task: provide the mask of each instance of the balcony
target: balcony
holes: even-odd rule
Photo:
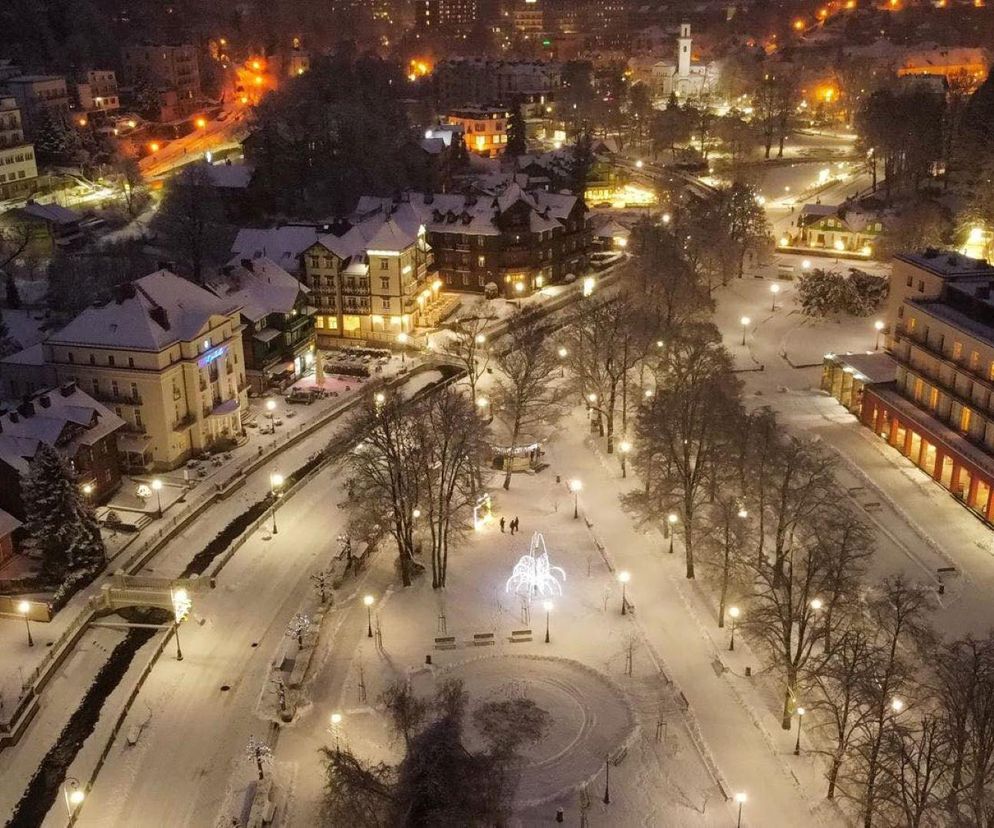
[[[173,431],[181,433],[193,426],[196,422],[196,416],[192,413],[188,413],[174,423],[173,427]]]
[[[960,376],[994,394],[994,382],[979,373],[969,368],[964,360],[953,360],[923,339],[905,332],[903,326],[897,330],[897,339],[891,353],[895,360],[912,372],[934,380],[952,395],[960,399],[965,399],[953,385],[939,371],[929,370],[923,367],[914,365],[911,358],[911,348],[916,347],[933,357],[941,364],[952,370],[954,379]],[[981,403],[971,400],[968,404],[972,407],[978,407]]]
[[[126,394],[119,392],[108,391],[101,389],[100,391],[93,390],[89,393],[96,399],[102,402],[107,402],[115,404],[138,405],[142,404],[142,398],[140,394]]]

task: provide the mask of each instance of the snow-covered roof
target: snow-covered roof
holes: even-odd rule
[[[840,205],[806,203],[802,208],[800,216],[804,217],[806,216],[823,217],[832,216],[838,214]]]
[[[5,357],[0,359],[0,363],[4,364],[19,365],[33,365],[42,366],[45,362],[42,343],[38,343],[30,347],[20,350]]]
[[[207,288],[219,297],[240,306],[242,316],[254,323],[273,313],[288,314],[293,310],[300,294],[310,292],[297,279],[269,258],[242,259],[236,258],[207,281]]]
[[[612,239],[618,237],[628,238],[631,234],[631,230],[612,218],[611,218],[594,231],[594,236],[598,238],[608,238]]]
[[[124,426],[124,421],[109,409],[76,387],[75,383],[68,383],[59,388],[35,394],[16,408],[0,414],[0,459],[22,474],[27,471],[29,462],[42,444],[55,447],[69,457],[74,457],[80,446],[90,446]]]
[[[254,170],[249,166],[242,164],[231,164],[226,163],[206,166],[211,184],[215,187],[222,189],[246,189],[249,185]]]
[[[292,273],[300,270],[300,255],[318,240],[320,226],[311,224],[295,224],[271,228],[248,228],[239,230],[232,246],[232,253],[241,258],[267,257]]]
[[[79,222],[81,217],[73,211],[54,203],[42,204],[35,202],[28,202],[24,207],[20,208],[20,213],[54,224],[65,225]]]
[[[17,520],[14,516],[5,511],[0,508],[0,537],[6,537],[13,533],[16,529],[22,525],[21,521]]]
[[[241,305],[229,298],[222,298],[166,270],[161,270],[118,288],[114,299],[106,304],[86,309],[64,328],[48,339],[49,344],[99,346],[150,351],[160,351],[177,342],[194,341],[213,316],[227,316],[239,310]]]

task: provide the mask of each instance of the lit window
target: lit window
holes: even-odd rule
[[[960,430],[966,433],[969,429],[972,411],[969,408],[963,407],[961,411],[960,420]]]

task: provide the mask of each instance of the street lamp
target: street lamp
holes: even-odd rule
[[[794,755],[800,755],[800,740],[803,718],[806,712],[805,708],[799,706],[796,711],[798,719],[798,723],[797,732],[794,750]]]
[[[31,608],[30,602],[23,600],[18,603],[18,611],[24,618],[26,627],[28,646],[34,647],[33,639],[31,633],[28,615]]]
[[[747,800],[747,794],[744,792],[739,792],[735,794],[734,799],[738,806],[738,814],[736,828],[741,828],[741,821],[743,805]]]
[[[171,600],[174,612],[174,632],[177,648],[177,652],[176,661],[183,661],[183,655],[181,650],[179,632],[179,625],[187,616],[192,605],[192,601],[189,596],[188,592],[184,589],[170,589]]]
[[[627,615],[627,605],[626,588],[627,584],[630,580],[630,573],[625,570],[619,573],[618,578],[619,581],[622,585],[622,600],[621,615]]]
[[[91,483],[85,483],[82,487],[82,491],[85,497],[88,498],[92,495],[94,488]]]
[[[342,720],[342,714],[336,712],[331,714],[330,719],[332,733],[335,737],[336,753],[340,753],[340,727]]]
[[[397,341],[401,348],[402,364],[406,363],[406,347],[410,337],[406,332],[400,332],[397,336]]]
[[[377,392],[374,396],[374,401],[375,407],[377,411],[385,404],[386,399],[385,394],[381,392]]]
[[[632,447],[631,443],[626,440],[622,440],[619,446],[621,457],[621,463],[622,479],[626,478],[626,458]]]
[[[561,377],[565,377],[565,365],[564,361],[568,355],[568,352],[566,348],[561,346],[558,350],[558,355],[561,361]]]
[[[284,483],[284,477],[280,474],[275,472],[270,475],[272,502],[271,506],[272,512],[272,534],[278,534],[278,529],[276,519],[276,512],[275,507],[277,499],[280,497],[280,490]]]
[[[546,626],[545,643],[550,643],[550,614],[554,604],[550,601],[545,601],[543,605],[546,612]]]
[[[267,415],[270,420],[270,433],[275,433],[275,414],[276,404],[275,400],[270,399],[266,401],[265,407],[267,411]]]
[[[729,651],[734,651],[734,638],[737,621],[741,614],[739,608],[735,606],[729,608],[728,613],[731,619]]]
[[[822,609],[824,605],[822,600],[819,598],[811,599],[810,606],[813,610],[818,611]]]
[[[161,519],[163,514],[161,500],[161,490],[163,485],[161,479],[156,478],[151,481],[151,488],[156,492],[158,517]]]
[[[881,320],[876,320],[874,323],[874,328],[876,332],[876,337],[875,346],[874,350],[879,350],[880,340],[880,336],[886,324]]]
[[[900,698],[896,696],[892,698],[890,705],[891,708],[894,713],[899,713],[903,710],[905,706],[905,702]]]
[[[747,329],[751,322],[750,317],[746,316],[741,316],[740,323],[742,327],[742,340],[741,342],[742,346],[746,346],[746,337]]]
[[[371,607],[374,602],[374,599],[372,595],[366,595],[363,600],[363,602],[367,609],[368,637],[373,637],[373,633],[371,625]]]
[[[662,216],[662,223],[665,225],[669,224],[671,217],[669,213],[664,213]]]
[[[775,283],[770,286],[770,291],[772,295],[772,304],[771,311],[776,311],[776,299],[778,294],[780,290],[780,285]]]
[[[667,517],[667,522],[669,538],[669,554],[674,554],[674,541],[675,527],[678,521],[678,517],[676,513],[670,513]]]
[[[578,494],[582,487],[582,482],[578,479],[572,479],[569,483],[569,489],[574,495],[574,519],[578,519]]]
[[[639,159],[640,160],[637,160],[635,164],[636,168],[641,169],[643,168],[644,164],[643,160]]]
[[[63,793],[68,815],[71,823],[73,819],[75,811],[79,808],[85,798],[85,794],[78,779],[70,776],[66,778],[63,784]]]
[[[416,507],[412,510],[412,518],[416,520],[416,519],[420,518],[422,513],[420,509]]]

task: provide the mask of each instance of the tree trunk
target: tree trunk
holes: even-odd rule
[[[509,490],[511,480],[512,470],[513,454],[519,434],[520,428],[520,418],[516,416],[512,432],[512,436],[503,486],[504,490]]]
[[[728,519],[726,515],[725,523],[724,542],[724,551],[721,589],[720,591],[718,624],[719,628],[724,628],[725,612],[729,576],[730,562],[730,548]]]
[[[791,688],[794,686],[791,680],[791,675],[792,671],[788,671],[788,683],[784,695],[784,701],[781,726],[783,730],[789,731],[791,728],[792,718],[791,703],[793,696]]]
[[[842,762],[842,749],[841,746],[833,756],[828,776],[828,788],[826,798],[830,799],[834,799],[838,776]]]

